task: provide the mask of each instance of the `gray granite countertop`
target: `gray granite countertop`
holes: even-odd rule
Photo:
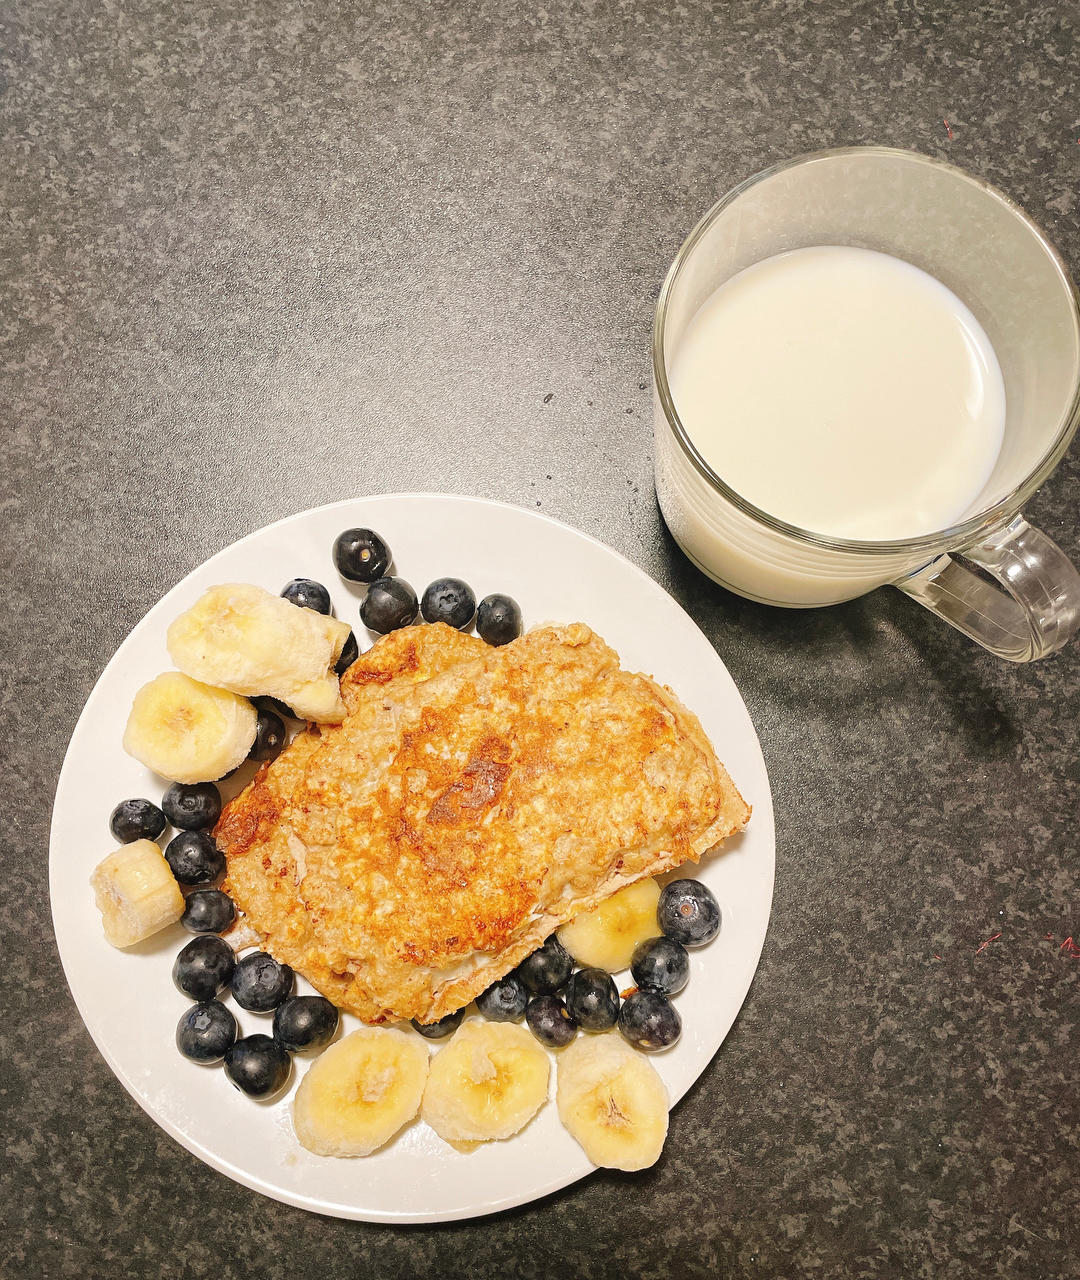
[[[1030,667],[1000,663],[890,589],[824,612],[774,612],[720,592],[682,560],[661,525],[651,487],[649,331],[658,285],[685,232],[721,192],[768,163],[822,146],[875,141],[947,158],[993,182],[1027,208],[1080,271],[1080,51],[1070,5],[823,2],[467,4],[32,0],[0,9],[0,222],[4,743],[2,1104],[5,1140],[0,1271],[13,1277],[386,1275],[403,1276],[1072,1277],[1080,1247],[1076,960],[1060,944],[1079,933],[1080,645]],[[530,1207],[446,1228],[398,1229],[322,1218],[271,1202],[215,1173],[172,1141],[130,1100],[94,1047],[67,992],[53,940],[46,881],[49,810],[67,741],[90,689],[121,639],[163,592],[213,552],[278,517],[345,496],[416,488],[497,497],[549,513],[603,539],[664,584],[713,641],[750,706],[770,771],[778,814],[778,870],[771,928],[751,995],[721,1052],[674,1114],[665,1158],[636,1178],[602,1173]],[[1080,559],[1080,451],[1076,446],[1030,506],[1029,516]]]

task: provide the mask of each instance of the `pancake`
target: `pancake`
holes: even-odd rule
[[[342,725],[305,731],[224,810],[215,833],[228,862],[226,887],[275,957],[291,965],[334,1003],[372,1024],[403,1017],[429,1023],[462,1006],[538,947],[555,929],[631,882],[699,858],[746,823],[749,811],[693,715],[666,689],[647,677],[621,671],[617,655],[584,624],[541,627],[499,649],[435,623],[391,633],[358,659],[341,682],[348,713]]]

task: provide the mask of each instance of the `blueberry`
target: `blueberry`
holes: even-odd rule
[[[537,1040],[547,1048],[560,1048],[570,1043],[577,1035],[577,1024],[560,998],[550,993],[533,997],[527,1005],[525,1015],[528,1026]]]
[[[300,716],[281,700],[268,696],[261,696],[253,699],[254,704],[258,710],[267,710],[277,715],[281,718],[303,721],[304,717]]]
[[[178,988],[185,994],[200,1002],[212,1000],[220,989],[230,982],[235,966],[235,957],[231,947],[218,936],[204,935],[193,939],[179,952],[173,967],[173,979]]]
[[[514,640],[521,634],[522,618],[519,606],[507,595],[493,594],[483,598],[478,607],[476,617],[476,627],[478,635],[487,643],[494,646],[504,645]]]
[[[351,629],[335,667],[335,672],[339,675],[343,674],[357,659],[359,655],[358,644],[354,633]]]
[[[173,826],[181,830],[199,830],[211,828],[218,820],[222,806],[220,793],[213,782],[191,784],[173,783],[165,792],[162,803],[165,815]]]
[[[253,952],[237,961],[230,985],[233,996],[239,1005],[246,1010],[258,1012],[268,1012],[278,1007],[292,991],[294,980],[292,967],[280,963],[266,952]]]
[[[231,1012],[216,999],[194,1005],[188,1009],[177,1024],[175,1040],[180,1053],[191,1060],[202,1063],[211,1063],[220,1061],[236,1038],[236,1022]]]
[[[567,981],[573,969],[573,959],[563,947],[556,936],[552,934],[540,948],[528,957],[518,966],[516,973],[530,993],[537,995],[554,993]]]
[[[312,610],[320,614],[327,615],[332,614],[332,606],[330,596],[326,587],[316,581],[305,578],[295,578],[288,583],[280,593],[282,597],[295,605]]]
[[[667,884],[660,897],[657,910],[658,923],[662,934],[686,946],[700,946],[712,940],[720,929],[721,913],[716,898],[702,882],[692,879],[681,879]]]
[[[285,1049],[292,1052],[325,1046],[333,1037],[337,1028],[339,1016],[336,1007],[323,996],[295,996],[285,1000],[275,1011],[273,1023],[273,1038]]]
[[[136,798],[123,801],[114,808],[110,817],[110,829],[113,836],[123,845],[142,839],[154,840],[161,835],[167,825],[165,813],[150,801],[142,798]]]
[[[498,1022],[518,1021],[523,1016],[530,994],[518,974],[511,973],[493,984],[476,998],[477,1009],[486,1019]]]
[[[614,1026],[618,1018],[620,1002],[617,988],[610,974],[599,968],[587,968],[575,972],[570,978],[566,992],[567,1009],[576,1022],[586,1031],[599,1032],[608,1030]]]
[[[644,940],[635,948],[631,962],[631,973],[639,988],[646,988],[668,995],[675,994],[686,986],[689,976],[689,956],[684,946],[671,938],[665,936]]]
[[[335,541],[333,549],[333,558],[335,566],[342,577],[355,582],[371,583],[385,576],[391,564],[391,553],[389,547],[377,533],[368,528],[354,528],[342,532]]]
[[[460,630],[470,627],[476,611],[476,598],[470,587],[458,578],[440,578],[431,583],[424,592],[420,607],[423,618],[429,623],[442,622]]]
[[[676,1043],[681,1034],[681,1018],[673,1006],[663,994],[649,990],[638,990],[623,1001],[618,1020],[619,1029],[625,1038],[637,1048],[650,1052],[667,1048]]]
[[[290,1074],[290,1060],[287,1052],[268,1035],[254,1034],[236,1041],[224,1054],[225,1072],[231,1083],[249,1096],[260,1099],[270,1097],[282,1088]]]
[[[187,896],[185,908],[180,920],[181,925],[189,931],[196,934],[220,934],[235,920],[235,907],[231,898],[219,889],[202,889],[193,892]]]
[[[360,607],[361,620],[369,630],[384,634],[411,624],[417,615],[418,607],[417,597],[411,586],[404,579],[392,577],[383,577],[372,583]]]
[[[462,1022],[463,1011],[459,1010],[446,1015],[441,1019],[433,1023],[423,1024],[414,1019],[411,1020],[411,1024],[418,1033],[429,1039],[442,1039],[452,1034]]]
[[[165,857],[178,882],[183,885],[201,885],[213,883],[225,870],[225,859],[212,836],[203,830],[183,830],[170,841],[165,850]]]
[[[277,713],[261,706],[258,710],[256,733],[248,758],[260,762],[272,761],[280,754],[286,743],[287,736],[284,721]]]

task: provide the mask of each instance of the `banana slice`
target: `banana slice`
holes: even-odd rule
[[[102,915],[105,937],[114,947],[123,948],[139,942],[178,920],[184,911],[185,900],[169,866],[156,842],[143,838],[123,846],[106,857],[95,869],[90,879],[97,906]]]
[[[616,972],[628,967],[634,950],[639,942],[658,935],[657,908],[661,890],[655,879],[647,878],[624,887],[592,910],[577,917],[558,931],[559,940],[580,965]]]
[[[508,1023],[488,1023],[470,1019],[462,1025],[448,1045],[437,1053],[432,1063],[422,1103],[422,1118],[445,1140],[452,1143],[489,1141],[508,1138],[527,1124],[547,1100],[550,1071],[549,1057],[525,1027]]]
[[[557,1107],[560,1120],[596,1166],[634,1171],[650,1166],[659,1158],[667,1133],[669,1100],[666,1088],[652,1064],[613,1033],[579,1038],[561,1053],[558,1064]]]
[[[366,1156],[382,1146],[417,1114],[428,1073],[429,1054],[422,1042],[394,1028],[363,1027],[326,1049],[311,1065],[297,1090],[292,1107],[293,1128],[300,1143],[316,1155],[339,1157]]]
[[[166,672],[142,687],[136,694],[123,738],[124,751],[166,779],[182,783],[216,781],[245,760],[256,735],[257,713],[251,703],[233,693],[201,683],[180,672]]]
[[[340,723],[345,713],[334,668],[351,631],[349,624],[298,606],[255,585],[233,584],[209,588],[194,606],[174,620],[167,633],[167,647],[176,667],[195,678],[243,695],[269,695],[284,701],[298,716],[320,722]]]

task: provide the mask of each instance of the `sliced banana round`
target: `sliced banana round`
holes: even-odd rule
[[[642,941],[658,935],[657,908],[661,890],[655,878],[645,878],[624,887],[592,910],[577,917],[558,931],[559,941],[582,967],[596,967],[611,972],[617,972],[629,966],[635,947]]]
[[[579,1038],[563,1051],[558,1062],[557,1107],[560,1120],[596,1166],[631,1171],[642,1169],[657,1162],[668,1130],[669,1097],[665,1086],[652,1064],[613,1033]]]
[[[433,1058],[422,1105],[422,1118],[447,1142],[478,1142],[508,1138],[524,1127],[547,1101],[551,1066],[548,1055],[522,1025],[468,1020]]]
[[[328,1048],[312,1063],[298,1088],[292,1106],[293,1127],[300,1144],[316,1155],[339,1157],[366,1156],[384,1145],[417,1114],[428,1073],[429,1053],[420,1040],[393,1028],[366,1027],[356,1030]]]
[[[90,879],[98,908],[101,912],[106,940],[115,947],[123,948],[141,941],[180,919],[185,907],[185,899],[158,844],[150,839],[141,839],[123,846],[107,856],[95,869]]]
[[[246,759],[255,737],[258,717],[255,707],[246,699],[224,689],[212,687],[179,672],[165,672],[141,688],[135,696],[123,738],[124,751],[166,779],[182,783],[214,781],[228,773]]]
[[[269,695],[282,700],[301,717],[321,722],[341,722],[345,712],[334,667],[352,630],[347,623],[296,605],[252,584],[227,584],[209,588],[192,607],[175,619],[167,631],[167,647],[175,666],[193,677],[244,695]]]

